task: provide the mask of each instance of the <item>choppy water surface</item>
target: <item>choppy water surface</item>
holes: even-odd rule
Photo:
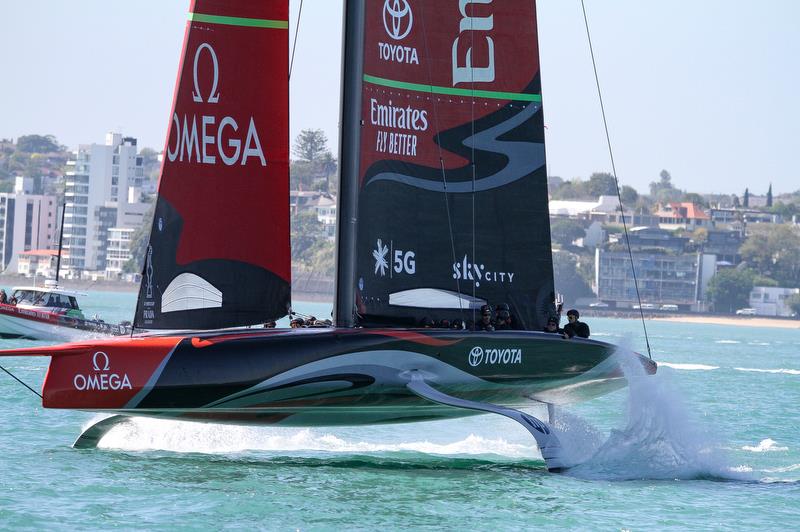
[[[571,528],[586,529],[760,529],[795,528],[800,517],[800,432],[797,408],[800,397],[800,333],[790,330],[648,322],[654,358],[661,364],[656,378],[643,378],[630,368],[630,388],[559,412],[558,428],[570,452],[583,463],[563,476],[546,473],[534,442],[524,429],[500,416],[478,416],[460,420],[371,427],[291,429],[287,428],[248,428],[139,419],[108,434],[99,450],[78,451],[69,447],[82,428],[99,417],[92,413],[43,410],[37,397],[0,373],[0,453],[0,528],[55,529],[93,528],[202,529],[225,527],[255,529],[489,529]],[[640,324],[632,320],[591,319],[595,336],[645,353]],[[111,322],[130,318],[135,294],[91,293],[84,306]],[[47,359],[3,358],[0,363],[37,388],[46,372]],[[329,305],[297,305],[317,317],[328,316]],[[0,341],[3,348],[34,344],[24,341]]]

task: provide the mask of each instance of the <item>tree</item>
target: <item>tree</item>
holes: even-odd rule
[[[766,207],[772,207],[773,203],[772,184],[770,183],[768,191],[766,197]]]
[[[548,176],[548,188],[551,194],[557,190],[564,182],[562,178],[558,176]]]
[[[323,131],[318,129],[304,129],[295,140],[295,144],[292,150],[293,154],[301,160],[311,163],[317,161],[322,154],[328,151],[327,144],[327,139]]]
[[[744,261],[760,275],[774,279],[783,287],[795,287],[800,286],[800,232],[788,225],[767,224],[749,225],[749,234],[739,251]]]
[[[800,317],[800,294],[795,294],[787,298],[786,303],[792,310],[795,313],[796,317]]]
[[[590,297],[594,296],[592,289],[580,274],[578,270],[576,257],[570,253],[563,251],[558,251],[553,253],[553,262],[555,286],[557,292],[563,294],[567,303],[573,302],[577,299],[583,297]]]
[[[749,303],[749,295],[753,287],[753,273],[746,269],[725,269],[717,272],[711,279],[708,286],[708,296],[714,305],[714,309],[718,312],[725,312],[732,313],[738,308],[747,307]]]
[[[22,152],[27,153],[48,153],[62,151],[62,146],[60,146],[53,135],[48,135],[44,136],[40,135],[27,135],[21,136],[17,139],[17,149]]]
[[[551,222],[551,237],[553,241],[565,246],[571,245],[574,241],[580,238],[584,238],[586,234],[582,224],[578,221],[566,218],[557,218]]]
[[[704,245],[708,240],[708,229],[701,227],[695,230],[692,234],[691,238],[693,242],[700,246]]]
[[[672,189],[674,188],[671,182],[671,176],[669,172],[665,169],[660,172],[660,180],[657,182],[651,182],[649,186],[650,190],[650,194],[653,196],[657,196],[659,191],[667,189]]]
[[[144,261],[152,227],[156,202],[153,202],[151,206],[143,217],[142,223],[132,235],[130,247],[131,257],[123,266],[123,271],[127,273],[140,273],[143,271]]]
[[[624,185],[621,190],[620,194],[622,199],[623,205],[629,208],[633,207],[636,203],[639,197],[638,192],[632,186]]]
[[[740,208],[741,206],[738,196],[734,195],[732,199],[732,204],[734,208]]]
[[[335,175],[337,168],[337,162],[327,147],[327,139],[322,130],[305,129],[299,134],[292,149],[293,153],[298,159],[291,162],[290,171],[291,185],[293,189],[316,190],[323,190],[329,193],[337,187],[331,185],[331,176]]]
[[[745,208],[749,208],[749,190],[747,187],[745,190],[743,201],[743,207]]]
[[[303,211],[291,217],[291,237],[292,261],[308,262],[308,253],[317,240],[320,230],[320,225],[317,219],[316,213],[313,211]]]
[[[590,177],[587,183],[587,191],[591,196],[596,197],[603,195],[617,195],[617,186],[615,177],[608,173],[593,173]]]
[[[708,205],[704,197],[697,193],[691,192],[683,194],[682,201],[687,202],[706,207]]]

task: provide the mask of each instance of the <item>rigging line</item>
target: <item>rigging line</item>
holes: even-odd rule
[[[14,379],[21,384],[40,398],[42,398],[42,395],[38,392],[36,391],[27,384],[17,377],[12,373],[0,364],[0,369],[6,373]]]
[[[289,79],[291,79],[293,65],[296,47],[299,31],[300,22],[302,11],[303,4],[303,0],[301,0],[298,15],[297,23],[295,28],[295,32],[293,41],[292,50],[289,68]]]
[[[448,230],[450,239],[453,264],[457,262],[455,251],[454,235],[453,231],[447,186],[446,171],[444,165],[442,149],[439,134],[440,132],[438,120],[438,107],[436,98],[433,92],[433,81],[431,67],[431,62],[427,62],[428,77],[429,85],[432,89],[429,93],[433,106],[434,123],[436,130],[436,135],[439,139],[436,143],[439,159],[444,191],[443,195],[445,204],[448,221]],[[423,6],[422,21],[422,30],[426,56],[430,56],[429,52],[426,27],[426,18]],[[458,300],[459,308],[459,312],[463,315],[464,311],[462,299],[459,296]],[[456,278],[456,283],[457,293],[461,296],[460,279]]]
[[[608,149],[612,167],[612,171],[615,182],[627,248],[633,276],[635,290],[639,304],[640,316],[644,332],[648,355],[652,361],[652,356],[646,324],[642,307],[635,265],[629,241],[627,226],[615,164],[606,117],[597,68],[589,29],[588,18],[586,12],[584,0],[581,0],[581,4],[593,68],[602,116]]]

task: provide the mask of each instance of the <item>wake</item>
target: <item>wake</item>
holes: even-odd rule
[[[694,422],[679,393],[671,386],[667,375],[660,373],[648,377],[630,350],[620,347],[615,355],[628,381],[627,418],[623,426],[614,430],[603,440],[601,435],[582,419],[566,416],[555,424],[571,462],[580,464],[568,470],[567,475],[591,479],[629,480],[636,479],[700,479],[753,480],[747,473],[731,466],[722,447],[711,434],[711,427],[702,427]]]

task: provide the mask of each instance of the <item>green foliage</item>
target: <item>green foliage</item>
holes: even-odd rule
[[[771,278],[762,276],[761,275],[755,274],[753,278],[753,286],[774,287],[778,287],[779,283],[775,280]]]
[[[143,171],[148,180],[154,181],[158,180],[161,164],[158,159],[158,153],[154,149],[145,147],[140,150],[138,156],[143,158]]]
[[[622,200],[624,207],[625,205],[626,210],[634,207],[636,204],[639,198],[638,192],[632,186],[624,185],[621,189],[620,193]]]
[[[726,269],[718,271],[709,282],[707,294],[709,298],[714,304],[714,309],[718,312],[724,312],[733,313],[736,309],[749,306],[749,295],[753,287],[753,273],[746,269]]]
[[[796,315],[798,317],[800,317],[800,294],[795,294],[787,298],[786,303],[792,310]]]
[[[603,195],[611,195],[616,196],[617,192],[617,187],[615,177],[608,173],[593,173],[586,184],[587,192],[593,197],[597,197]]]
[[[65,149],[60,145],[58,143],[53,135],[43,135],[21,135],[17,140],[17,150],[24,153],[48,153],[62,151]]]
[[[334,178],[337,170],[337,163],[327,146],[327,140],[322,130],[314,130],[308,129],[302,131],[298,136],[292,151],[298,159],[291,162],[290,169],[290,178],[292,190],[318,190],[333,194],[336,193],[337,184]]]
[[[782,215],[786,219],[790,218],[794,215],[800,214],[800,206],[796,203],[785,203],[781,201],[777,201],[771,208],[765,209],[770,213]]]
[[[320,236],[320,225],[317,219],[315,211],[303,211],[291,217],[291,234],[292,260],[305,261],[308,257],[308,252]]]
[[[702,195],[692,192],[684,193],[681,199],[682,202],[690,202],[704,207],[708,207],[708,203]]]
[[[582,225],[579,221],[567,218],[557,218],[551,221],[551,237],[553,241],[565,246],[571,245],[574,241],[580,238],[584,238],[586,233]]]
[[[132,258],[127,261],[123,266],[123,271],[127,273],[141,273],[143,270],[145,256],[148,244],[153,221],[156,202],[153,202],[150,208],[145,214],[143,218],[142,225],[132,234],[130,247]]]
[[[780,286],[789,287],[800,287],[800,232],[788,225],[763,224],[765,225],[749,225],[749,234],[739,251],[744,261],[760,275],[776,280]]]
[[[564,295],[565,301],[569,304],[579,298],[584,297],[592,297],[594,294],[590,286],[587,282],[581,275],[579,271],[577,257],[570,253],[563,251],[553,252],[553,262],[555,283],[556,291]]]

